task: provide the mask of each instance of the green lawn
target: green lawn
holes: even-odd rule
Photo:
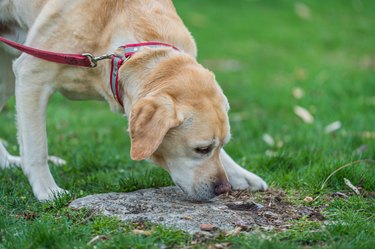
[[[39,203],[34,198],[26,178],[19,168],[0,171],[0,248],[92,248],[141,248],[186,246],[201,247],[228,242],[234,248],[375,248],[375,164],[357,163],[338,172],[329,179],[323,191],[318,192],[324,180],[337,168],[360,159],[375,159],[375,0],[288,1],[284,0],[174,0],[178,11],[196,39],[199,50],[199,60],[214,72],[231,104],[230,118],[233,138],[225,149],[242,165],[263,177],[272,187],[284,189],[293,202],[302,202],[305,196],[320,197],[310,205],[326,205],[323,213],[327,220],[322,224],[305,219],[294,221],[290,230],[285,232],[259,231],[232,237],[219,236],[213,240],[192,245],[193,238],[183,232],[147,225],[146,229],[154,229],[150,236],[136,235],[131,231],[138,224],[124,224],[114,219],[98,216],[86,219],[90,212],[72,211],[66,207],[72,199],[90,194],[114,191],[126,191],[173,184],[168,174],[148,163],[131,161],[129,156],[130,142],[126,132],[127,120],[109,111],[107,104],[95,102],[73,102],[56,95],[50,103],[48,113],[49,152],[67,159],[68,165],[61,167],[52,167],[52,171],[59,185],[71,191],[72,196],[66,196],[52,203]],[[0,115],[0,137],[8,141],[8,149],[13,153],[18,153],[16,137],[14,99]],[[344,181],[346,177],[367,195],[345,198],[327,199],[333,192],[350,192]],[[306,108],[315,117],[312,125],[304,122],[292,111],[296,105]],[[325,127],[335,121],[341,121],[342,128],[328,135],[324,131]],[[270,134],[279,146],[270,147],[261,139],[265,133]],[[303,89],[304,96],[298,100],[292,93],[295,88]],[[86,245],[95,235],[105,235],[105,239]]]

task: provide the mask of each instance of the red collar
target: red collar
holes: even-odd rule
[[[123,55],[110,54],[96,57],[92,55],[87,53],[81,54],[74,54],[60,53],[43,50],[30,47],[11,41],[0,36],[0,41],[20,51],[41,59],[56,63],[63,64],[86,67],[96,67],[98,61],[105,59],[112,59],[111,68],[110,86],[114,97],[121,106],[124,107],[123,102],[120,96],[122,96],[119,89],[118,76],[118,72],[120,67],[135,53],[141,50],[145,47],[153,48],[168,47],[172,48],[179,51],[179,49],[172,45],[164,43],[158,42],[146,42],[133,44],[129,44],[121,46],[125,51]]]
[[[150,48],[154,48],[167,47],[172,48],[178,51],[181,51],[176,47],[169,44],[158,42],[143,42],[145,43],[128,44],[120,47],[125,52],[121,55],[112,55],[111,67],[110,86],[114,97],[120,105],[124,108],[123,102],[121,98],[123,89],[119,87],[118,77],[119,75],[119,70],[122,65],[128,60],[137,52],[141,51],[144,47]]]

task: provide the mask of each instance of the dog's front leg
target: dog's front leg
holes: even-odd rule
[[[13,69],[16,76],[16,105],[17,115],[18,133],[23,171],[28,178],[33,190],[34,194],[38,200],[42,201],[52,199],[64,190],[58,187],[48,167],[48,153],[46,127],[46,111],[48,100],[54,91],[50,85],[53,79],[50,70],[42,70],[43,66],[37,64],[36,60],[22,55],[14,64]]]
[[[238,190],[249,189],[253,191],[262,190],[266,190],[267,186],[266,182],[258,176],[248,171],[240,166],[222,149],[220,153],[221,160],[227,174],[229,182],[234,190]]]

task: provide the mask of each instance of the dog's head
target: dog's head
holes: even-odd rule
[[[192,58],[179,56],[163,62],[149,75],[149,82],[145,83],[142,90],[144,95],[132,105],[129,121],[129,127],[131,139],[131,159],[140,160],[148,159],[167,170],[175,183],[191,198],[197,200],[208,200],[216,195],[230,190],[230,185],[220,158],[220,152],[224,144],[230,140],[230,130],[227,113],[229,106],[226,98],[211,72],[205,69]]]

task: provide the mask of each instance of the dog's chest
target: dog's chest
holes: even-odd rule
[[[92,69],[82,68],[84,69],[70,68],[63,69],[57,74],[55,87],[61,94],[70,99],[77,100],[103,100],[103,92],[102,87],[103,83],[100,76]]]

